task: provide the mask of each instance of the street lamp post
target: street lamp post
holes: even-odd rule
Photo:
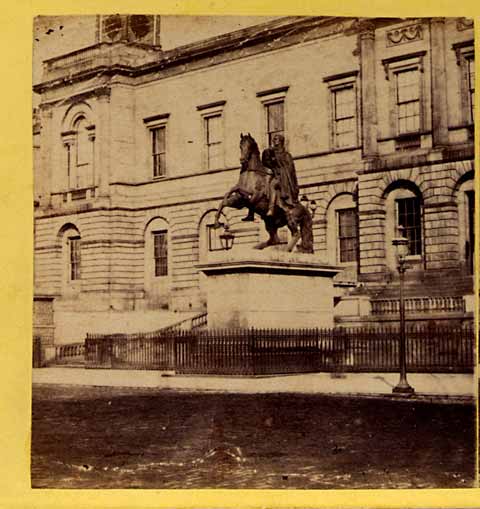
[[[410,395],[416,391],[408,384],[406,372],[406,344],[405,321],[404,286],[404,274],[407,269],[406,258],[409,252],[408,245],[408,239],[403,234],[404,227],[399,226],[399,237],[393,239],[392,243],[396,250],[397,260],[397,267],[399,274],[399,305],[400,323],[399,346],[399,360],[400,378],[398,383],[392,390],[393,394]]]

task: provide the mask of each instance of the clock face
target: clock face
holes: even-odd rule
[[[122,25],[123,25],[121,16],[117,14],[117,15],[106,16],[104,19],[104,34],[106,39],[112,41],[112,42],[117,41],[121,38],[122,29]]]
[[[131,15],[130,18],[130,27],[136,39],[141,39],[149,33],[151,29],[151,17],[144,15]]]

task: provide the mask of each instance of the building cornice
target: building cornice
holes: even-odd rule
[[[96,58],[92,58],[92,67],[76,72],[70,71],[63,76],[34,85],[34,91],[40,93],[67,85],[87,80],[101,75],[108,76],[118,75],[132,77],[151,75],[158,75],[172,68],[178,68],[180,72],[188,72],[190,64],[204,59],[209,60],[209,65],[247,56],[247,49],[263,44],[261,51],[269,51],[300,42],[304,42],[343,33],[350,36],[356,31],[351,29],[358,22],[358,18],[324,17],[298,17],[290,16],[207,39],[166,51],[155,50],[139,65],[115,63],[115,59],[111,58],[111,64],[93,66]],[[46,62],[60,64],[63,57],[65,61],[82,57],[82,52],[94,52],[102,45],[95,45],[48,61]],[[397,19],[374,18],[369,22],[376,26],[398,23]],[[128,52],[128,45],[118,45],[118,52]],[[112,52],[111,46],[102,43],[106,51]],[[135,50],[141,52],[142,48],[135,45]]]
[[[111,95],[111,87],[107,85],[101,85],[85,91],[65,97],[50,100],[42,102],[39,107],[42,110],[49,107],[54,106],[58,103],[67,104],[69,105],[79,103],[87,99],[94,98],[104,98],[109,99]]]

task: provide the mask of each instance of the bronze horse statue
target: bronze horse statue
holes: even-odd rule
[[[283,226],[287,226],[291,233],[291,239],[287,246],[287,251],[293,251],[301,237],[301,242],[297,247],[298,252],[313,253],[312,215],[307,208],[298,202],[293,207],[285,205],[281,207],[276,203],[273,215],[267,215],[270,195],[270,181],[274,173],[262,164],[258,146],[254,138],[249,134],[245,135],[241,134],[240,139],[241,164],[239,182],[226,193],[216,213],[215,222],[215,228],[220,226],[219,219],[224,207],[239,209],[246,208],[252,208],[263,220],[270,238],[265,242],[260,243],[253,247],[260,249],[270,246],[281,244],[277,231]]]

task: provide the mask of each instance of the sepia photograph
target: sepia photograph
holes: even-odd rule
[[[475,339],[474,20],[462,17],[216,16],[144,14],[44,15],[33,18],[33,300],[31,454],[30,479],[32,489],[269,489],[294,490],[476,488],[477,389]]]

